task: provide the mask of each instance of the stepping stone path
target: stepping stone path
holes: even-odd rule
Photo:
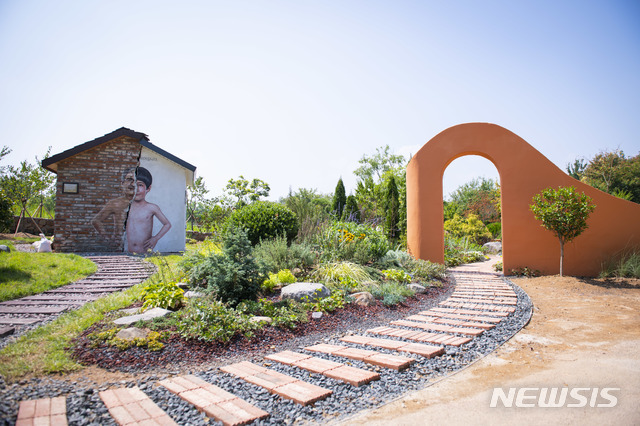
[[[437,306],[388,324],[367,330],[365,335],[348,335],[339,339],[347,345],[319,344],[306,347],[299,352],[283,351],[266,355],[263,365],[245,361],[223,366],[218,370],[246,382],[246,387],[256,386],[301,405],[309,405],[332,396],[332,390],[309,383],[295,376],[318,374],[355,386],[367,386],[370,382],[380,379],[380,374],[365,368],[358,368],[335,361],[341,358],[360,361],[374,369],[386,368],[395,371],[410,369],[415,358],[367,349],[362,347],[377,348],[429,358],[443,355],[447,346],[461,346],[494,327],[514,311],[517,297],[512,289],[498,274],[463,271],[451,271],[456,283],[455,293]],[[269,417],[269,413],[231,393],[194,375],[172,377],[156,383],[190,404],[208,417],[229,425],[241,425]],[[138,387],[107,390],[100,392],[100,397],[116,422],[121,425],[174,425],[174,421]],[[36,424],[47,419],[52,424],[66,424],[65,397],[21,402],[17,425]],[[287,375],[269,368],[274,362],[287,365],[291,370]]]
[[[86,256],[97,265],[97,271],[90,276],[73,283],[35,295],[0,303],[0,338],[13,334],[15,326],[26,325],[32,325],[46,320],[65,311],[76,309],[87,303],[95,300],[108,294],[126,289],[145,280],[155,272],[155,266],[136,257],[121,255],[114,256]]]

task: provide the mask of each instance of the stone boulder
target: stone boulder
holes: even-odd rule
[[[412,289],[416,294],[422,294],[427,292],[427,288],[419,284],[415,283],[412,283],[408,285],[408,288]]]
[[[356,305],[363,306],[369,306],[375,303],[375,299],[371,293],[366,291],[364,292],[360,292],[351,294],[350,297],[354,298],[354,302]]]
[[[322,284],[318,283],[310,283],[300,282],[287,285],[281,291],[281,295],[282,299],[292,299],[298,301],[304,301],[315,302],[323,298],[329,297],[331,294],[330,290]]]
[[[487,253],[492,254],[497,254],[502,252],[502,243],[498,241],[494,242],[489,242],[483,245],[483,247],[486,251]]]
[[[143,339],[147,337],[150,331],[143,330],[135,327],[130,327],[120,330],[116,335],[118,338],[129,341],[133,340],[137,338],[141,338]]]
[[[5,245],[0,245],[0,252],[3,252],[10,253],[10,251],[11,251],[9,247]]]
[[[172,311],[161,308],[152,308],[140,314],[133,315],[120,318],[113,321],[116,324],[121,325],[125,325],[134,323],[138,321],[148,321],[158,317],[166,316],[168,314],[172,312]]]

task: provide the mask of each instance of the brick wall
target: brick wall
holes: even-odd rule
[[[107,226],[110,236],[106,238],[97,232],[91,221],[107,202],[121,196],[122,172],[137,167],[141,146],[135,139],[123,136],[82,152],[59,162],[58,166],[55,217],[55,250],[62,252],[115,252],[124,250],[123,237],[124,222],[114,224],[112,218]],[[78,183],[79,192],[76,194],[62,193],[62,183]]]

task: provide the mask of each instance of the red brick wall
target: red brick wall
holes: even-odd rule
[[[140,144],[133,138],[123,136],[58,162],[56,203],[55,214],[55,238],[54,247],[57,252],[108,252],[123,251],[123,222],[116,227],[116,239],[110,240],[98,234],[91,221],[108,201],[121,196],[120,186],[123,172],[137,166],[141,148]],[[62,183],[79,183],[79,194],[62,193]]]

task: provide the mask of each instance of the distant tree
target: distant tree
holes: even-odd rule
[[[388,237],[392,245],[396,245],[400,234],[399,224],[400,214],[400,203],[398,190],[394,176],[392,174],[387,181],[386,202],[386,209],[385,226]]]
[[[581,180],[584,172],[588,164],[585,160],[580,158],[575,159],[573,164],[568,164],[566,168],[567,171],[570,176],[577,180]]]
[[[500,188],[499,183],[491,179],[477,178],[458,187],[451,195],[451,201],[445,203],[445,221],[453,218],[456,214],[465,217],[471,214],[475,215],[484,223],[499,222],[501,217],[500,204]]]
[[[187,207],[188,221],[191,227],[192,232],[194,228],[194,222],[200,223],[197,212],[197,206],[205,201],[205,195],[209,192],[205,185],[204,181],[202,177],[198,177],[194,182],[193,186],[187,187]]]
[[[6,173],[2,178],[2,188],[5,195],[15,204],[20,205],[20,213],[17,227],[14,233],[17,233],[22,220],[31,216],[27,209],[29,202],[37,196],[41,196],[51,188],[55,179],[54,175],[40,166],[40,162],[36,156],[36,163],[32,164],[26,161],[22,161],[19,166],[9,166],[5,169]],[[48,158],[51,149],[50,146],[44,157]],[[36,222],[32,220],[38,229],[39,228]]]
[[[321,224],[327,220],[332,216],[332,196],[317,193],[315,189],[310,189],[300,188],[295,194],[290,190],[288,196],[279,201],[293,211],[296,215],[300,224],[297,237],[299,241],[305,241],[313,236],[318,230]]]
[[[4,190],[4,185],[0,185],[0,232],[9,232],[13,224],[13,203]],[[3,146],[0,152],[0,160],[10,153],[12,151],[7,146]],[[4,172],[7,166],[0,166],[0,182],[4,182]]]
[[[619,150],[609,152],[605,151],[601,152],[594,157],[589,163],[584,170],[581,180],[591,186],[613,195],[618,196],[640,204],[640,154],[630,158],[626,157],[623,151]]]
[[[359,223],[361,219],[361,215],[358,206],[356,198],[354,195],[348,195],[345,208],[343,212],[343,220],[348,221],[355,222]]]
[[[347,201],[346,193],[342,178],[340,178],[336,186],[333,198],[333,211],[337,218],[341,218]]]
[[[231,208],[237,208],[256,201],[260,200],[261,197],[268,197],[270,190],[270,186],[265,182],[259,179],[254,179],[250,182],[241,175],[240,175],[238,179],[230,179],[225,188],[225,193],[228,199],[231,198]]]
[[[560,276],[563,276],[564,244],[572,240],[581,234],[584,230],[588,228],[587,221],[588,217],[592,213],[596,206],[592,203],[592,199],[584,193],[578,193],[574,187],[559,187],[558,189],[548,188],[535,195],[532,199],[532,203],[530,209],[533,213],[536,219],[542,222],[542,226],[555,234],[559,241],[560,245]]]

